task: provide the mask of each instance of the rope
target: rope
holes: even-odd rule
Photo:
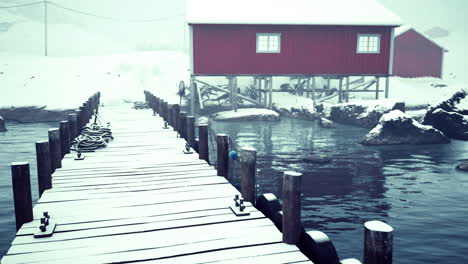
[[[40,1],[36,2],[28,3],[23,4],[7,6],[0,6],[0,9],[5,9],[21,7],[34,6],[32,5],[44,4],[44,1]]]
[[[101,19],[119,21],[117,22],[136,23],[141,23],[156,22],[173,18],[184,16],[185,14],[183,13],[170,16],[163,17],[150,19],[122,19],[115,17],[106,16],[95,14],[88,12],[79,10],[61,5],[54,2],[46,1],[50,4],[58,8],[81,15],[93,17]]]
[[[71,150],[78,152],[92,152],[97,149],[102,148],[107,146],[107,142],[111,139],[113,139],[112,133],[110,128],[106,127],[101,127],[95,124],[91,127],[84,127],[80,135],[75,138],[72,142]]]

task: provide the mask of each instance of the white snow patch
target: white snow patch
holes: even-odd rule
[[[268,109],[248,108],[246,109],[240,109],[239,108],[237,112],[231,111],[226,111],[220,112],[213,114],[213,118],[216,120],[230,120],[234,119],[251,118],[257,118],[268,117],[272,118],[277,119],[279,118],[279,114],[274,111]]]
[[[276,0],[239,0],[235,1],[215,0],[187,0],[187,22],[191,24],[274,24],[297,25],[399,25],[403,22],[399,17],[374,0],[361,0],[357,1],[349,0],[292,0],[288,1]]]

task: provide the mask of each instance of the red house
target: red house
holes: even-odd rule
[[[188,2],[187,17],[190,31],[192,74],[197,75],[343,75],[360,75],[387,76],[391,74],[393,29],[401,24],[400,19],[374,0],[293,0],[285,1],[247,0],[228,1],[214,0],[194,0]]]
[[[415,78],[418,77],[431,77],[442,78],[443,74],[444,53],[449,51],[430,38],[410,27],[400,27],[395,32],[395,40],[393,72],[395,76]]]

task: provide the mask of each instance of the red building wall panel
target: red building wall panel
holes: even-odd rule
[[[365,26],[327,26],[267,25],[215,25],[195,24],[193,28],[193,56],[194,74],[205,75],[252,74],[300,74],[385,75],[389,74],[389,64],[391,37],[391,27]],[[281,53],[256,53],[256,33],[281,33]],[[357,34],[381,34],[380,54],[357,54]]]
[[[395,38],[393,73],[396,76],[413,78],[418,77],[427,77],[425,76],[441,78],[442,72],[443,49],[432,42],[420,34],[413,30],[410,30]]]

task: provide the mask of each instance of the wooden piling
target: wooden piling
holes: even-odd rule
[[[199,159],[205,160],[205,161],[209,163],[209,157],[208,138],[208,124],[200,124],[198,125],[199,135]]]
[[[342,103],[342,94],[343,96],[342,84],[343,78],[340,78],[339,80],[339,84],[338,99],[338,103]]]
[[[389,225],[383,222],[374,220],[375,221],[369,221],[364,224],[365,229],[364,236],[364,264],[392,264],[393,244],[393,228]]]
[[[164,105],[165,101],[161,99],[159,102],[159,108],[158,112],[161,117],[163,117],[164,109]]]
[[[69,114],[68,117],[69,126],[70,134],[70,141],[71,141],[78,135],[78,131],[77,116],[76,114]]]
[[[179,125],[180,119],[179,121],[180,113],[180,105],[178,104],[174,104],[173,107],[173,114],[174,116],[173,121],[173,125],[174,131],[179,131]]]
[[[49,129],[48,134],[49,142],[50,154],[51,164],[51,168],[52,174],[57,168],[61,168],[61,157],[62,159],[61,153],[60,132],[58,128],[52,128],[54,129]]]
[[[389,96],[389,84],[390,80],[388,75],[386,78],[385,89],[385,98],[388,98]]]
[[[48,189],[52,188],[51,175],[51,169],[50,150],[48,141],[39,141],[35,143],[36,151],[37,171],[38,179],[39,197],[41,197],[43,192]]]
[[[255,205],[258,210],[262,212],[265,216],[271,220],[273,220],[274,217],[277,212],[281,211],[281,205],[279,201],[276,196],[272,193],[265,193],[258,197]]]
[[[189,144],[193,147],[195,146],[195,120],[194,116],[187,116],[186,121],[186,139]]]
[[[187,113],[183,111],[179,114],[179,133],[181,138],[186,139],[186,133],[187,117]]]
[[[0,132],[4,132],[7,131],[6,124],[5,126],[5,121],[1,115],[0,117]]]
[[[249,147],[245,147],[241,149],[240,154],[241,178],[241,193],[246,202],[248,201],[255,205],[256,199],[256,163],[257,153],[255,149]]]
[[[15,212],[16,222],[16,230],[18,231],[24,223],[29,222],[33,220],[32,197],[31,192],[29,162],[15,162],[11,164],[12,181],[14,201]]]
[[[66,154],[70,153],[70,142],[71,144],[70,135],[70,131],[69,122],[67,121],[61,121],[60,124],[59,128],[60,132],[61,152],[61,157],[63,158],[65,155]]]
[[[283,216],[282,220],[283,242],[290,244],[297,244],[299,241],[302,229],[301,226],[301,196],[302,174],[300,173],[289,171],[285,171],[283,177]]]
[[[172,104],[168,104],[167,111],[167,121],[170,126],[173,126],[173,117],[174,119],[173,110],[173,106]]]
[[[77,132],[75,137],[79,135],[81,132],[83,127],[82,126],[83,120],[82,122],[81,111],[76,109],[75,114],[77,118]]]
[[[217,134],[216,138],[217,148],[217,175],[219,176],[223,176],[227,178],[228,178],[228,168],[229,164],[228,160],[229,144],[229,139],[227,135],[225,134]]]
[[[167,121],[168,119],[168,102],[166,102],[164,101],[162,105],[162,114],[163,120]]]
[[[155,109],[155,111],[159,116],[160,114],[160,106],[161,102],[160,98],[155,96],[155,107],[154,105]]]
[[[269,92],[268,107],[271,111],[272,110],[273,102],[273,77],[271,76],[270,75],[268,84],[269,86]]]
[[[345,99],[346,97],[346,102],[349,102],[349,96],[350,80],[348,75],[346,78],[346,95]]]
[[[312,98],[314,110],[315,110],[316,102],[316,90],[315,92],[316,86],[316,80],[315,76],[313,77],[312,78]]]
[[[378,100],[379,98],[379,91],[380,81],[379,77],[376,77],[376,90],[375,99]]]

